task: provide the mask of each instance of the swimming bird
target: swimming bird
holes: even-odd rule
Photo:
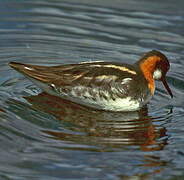
[[[114,111],[137,111],[147,104],[155,92],[155,80],[161,81],[165,87],[169,95],[173,98],[173,95],[166,81],[166,74],[170,67],[167,57],[162,53],[156,50],[152,50],[141,57],[137,62],[132,65],[118,62],[106,62],[102,61],[94,62],[84,62],[77,64],[69,64],[49,67],[47,66],[24,64],[16,62],[10,62],[9,65],[13,68],[27,77],[34,83],[44,91],[52,95],[58,96],[76,103],[101,110]]]

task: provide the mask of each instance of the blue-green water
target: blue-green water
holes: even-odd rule
[[[84,1],[80,0],[60,1],[41,0],[37,1],[5,1],[1,0],[0,5],[0,145],[0,179],[25,180],[29,179],[50,180],[70,179],[101,180],[138,179],[142,180],[159,179],[184,179],[184,69],[184,30],[184,1],[141,1],[131,0],[120,1],[116,0],[112,1]],[[170,60],[171,66],[167,79],[174,95],[173,99],[169,98],[162,85],[158,83],[155,95],[148,106],[148,111],[144,110],[140,113],[116,113],[92,110],[44,93],[27,79],[9,67],[7,62],[14,61],[36,64],[53,65],[101,60],[108,61],[118,61],[132,64],[144,53],[153,49],[157,49],[163,52]]]

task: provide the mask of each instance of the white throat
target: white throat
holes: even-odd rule
[[[162,75],[162,73],[160,69],[156,69],[153,74],[153,78],[156,80],[157,80],[161,79]]]

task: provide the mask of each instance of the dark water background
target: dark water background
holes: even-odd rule
[[[126,0],[100,1],[77,0],[63,1],[55,0],[51,1],[47,0],[30,1],[16,0],[7,1],[1,0],[0,5],[0,179],[5,180],[51,180],[70,179],[74,180],[81,179],[128,180],[173,179],[184,179],[184,52],[184,0],[176,1]],[[158,83],[156,94],[148,106],[148,111],[129,113],[115,113],[95,111],[60,99],[41,92],[34,84],[8,66],[7,62],[14,61],[46,65],[55,65],[67,63],[75,63],[86,61],[102,60],[107,61],[118,61],[128,63],[133,63],[144,53],[153,49],[157,49],[163,52],[170,59],[171,67],[167,78],[174,95],[172,100],[167,96],[162,84]]]

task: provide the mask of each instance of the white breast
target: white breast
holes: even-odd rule
[[[110,99],[112,100],[106,101],[101,101],[101,106],[102,106],[104,110],[117,111],[134,111],[139,109],[140,107],[140,103],[138,101],[134,100],[133,100],[129,97],[125,97],[127,98],[117,98],[114,100]]]
[[[99,92],[97,89],[93,89],[93,93],[96,93],[95,100],[93,97],[86,88],[86,87],[79,86],[74,88],[80,88],[80,90],[84,92],[83,93],[81,96],[77,96],[76,92],[74,89],[71,91],[71,95],[63,97],[79,104],[86,105],[93,108],[98,109],[112,111],[134,111],[140,109],[140,102],[139,102],[136,100],[132,100],[131,97],[121,98],[117,97],[114,99],[109,98],[110,96],[110,94],[109,93],[104,91],[103,94],[104,96],[108,97],[107,99],[102,97],[100,97]],[[85,91],[83,91],[83,87],[84,89],[85,87]]]
[[[117,97],[114,99],[108,98],[104,98],[100,97],[99,92],[99,90],[94,88],[93,91],[94,94],[96,94],[95,99],[93,97],[90,92],[91,88],[87,89],[86,87],[81,86],[77,86],[72,89],[69,94],[62,92],[62,88],[56,88],[52,83],[51,87],[50,87],[44,83],[41,83],[31,78],[30,79],[45,91],[53,95],[62,97],[62,98],[70,100],[79,104],[91,107],[97,109],[111,111],[135,111],[141,108],[141,106],[142,106],[138,100],[132,100],[131,97],[121,98]],[[109,92],[105,91],[103,91],[104,96],[109,97],[111,97],[110,96]],[[129,82],[132,79],[128,78],[123,81],[122,80],[122,84]],[[80,96],[76,93],[78,89],[79,90],[84,93]],[[112,89],[114,92],[113,88],[112,86]]]
[[[95,101],[91,99],[86,98],[86,99],[79,97],[81,98],[73,97],[69,97],[69,96],[65,98],[69,100],[70,100],[79,104],[91,107],[97,109],[111,111],[135,111],[140,109],[141,107],[139,102],[131,99],[130,97],[123,98],[118,98],[114,100],[110,99],[111,100],[107,100],[100,98],[99,100],[98,97]]]

